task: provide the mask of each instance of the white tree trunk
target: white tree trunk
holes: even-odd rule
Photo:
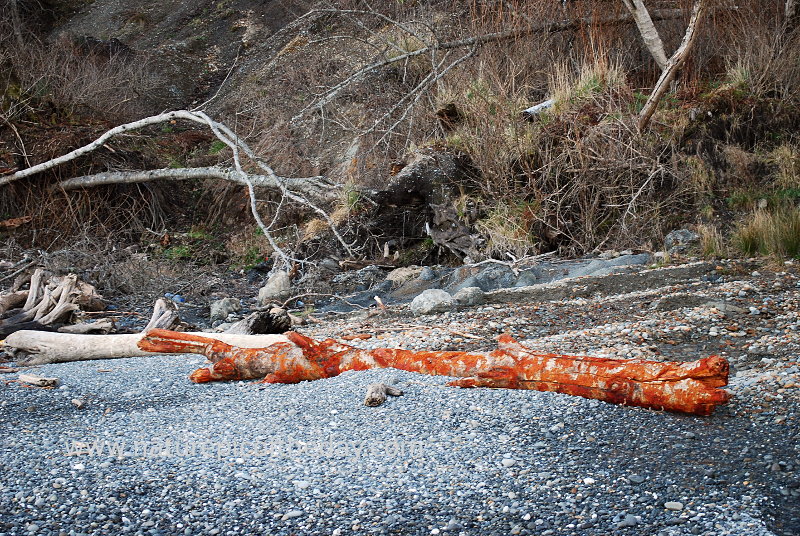
[[[666,68],[668,61],[663,43],[648,10],[642,0],[622,0],[624,4],[633,17],[645,45],[662,71]]]
[[[66,191],[120,183],[138,183],[159,180],[218,179],[247,185],[247,183],[236,170],[219,167],[202,167],[198,168],[177,168],[136,171],[112,171],[67,179],[58,183],[57,187]],[[301,178],[279,178],[287,188],[317,202],[330,202],[337,198],[341,186],[322,176]],[[274,176],[264,175],[248,175],[254,186],[275,189],[279,189],[279,185]]]
[[[56,363],[106,359],[113,359],[140,356],[154,356],[154,354],[140,350],[136,344],[146,333],[105,335],[91,335],[22,330],[9,335],[4,342],[4,347],[20,365],[29,366]],[[196,335],[219,340],[238,347],[249,348],[259,348],[268,346],[277,342],[284,342],[288,340],[284,335],[244,335],[221,333],[214,334],[206,333],[193,333]]]
[[[639,115],[638,124],[640,130],[646,128],[659,103],[687,58],[692,48],[698,34],[699,24],[707,6],[707,0],[696,0],[688,26],[681,44],[677,50],[668,61],[657,83]]]

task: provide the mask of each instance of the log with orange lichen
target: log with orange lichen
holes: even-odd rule
[[[659,362],[637,359],[626,360],[536,353],[506,335],[500,336],[498,349],[488,353],[446,352],[420,352],[386,348],[366,350],[346,345],[331,339],[318,341],[294,332],[285,333],[287,340],[262,348],[239,348],[216,340],[194,335],[155,329],[138,343],[142,350],[159,353],[195,353],[204,355],[212,362],[209,367],[196,370],[189,378],[196,383],[237,380],[260,379],[268,383],[289,383],[333,377],[345,371],[378,368],[392,368],[414,372],[461,378],[448,383],[453,386],[528,389],[563,393],[620,404],[709,416],[716,406],[727,402],[730,394],[719,388],[727,385],[729,366],[725,359],[713,356],[690,362]]]

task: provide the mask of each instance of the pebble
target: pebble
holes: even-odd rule
[[[683,510],[684,506],[683,503],[675,501],[669,501],[665,503],[664,502],[664,507],[668,510],[675,511],[679,511]]]
[[[285,520],[301,517],[305,513],[301,510],[290,510],[281,517],[282,521],[287,521]]]
[[[630,482],[634,484],[639,484],[643,483],[646,479],[645,477],[637,474],[632,474],[627,477]]]
[[[617,525],[618,528],[633,527],[639,524],[639,521],[636,516],[630,514],[626,514],[623,520],[619,521]]]

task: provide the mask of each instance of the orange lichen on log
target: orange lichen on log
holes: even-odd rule
[[[160,353],[195,353],[205,355],[212,365],[193,372],[189,378],[196,383],[264,378],[266,383],[289,383],[333,377],[347,370],[364,370],[374,368],[392,368],[414,372],[461,378],[448,383],[453,386],[528,389],[563,393],[620,404],[709,416],[716,406],[727,402],[730,394],[719,388],[727,385],[729,366],[724,358],[713,356],[691,362],[667,363],[636,359],[627,360],[535,353],[507,335],[500,336],[498,349],[488,353],[444,352],[421,352],[385,348],[370,350],[359,349],[330,339],[318,341],[294,332],[286,332],[287,341],[260,348],[238,348],[213,339],[163,330],[152,330],[138,344],[142,350]]]

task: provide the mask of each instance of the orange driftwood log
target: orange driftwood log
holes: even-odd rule
[[[625,360],[535,353],[507,335],[500,336],[497,350],[487,353],[443,352],[416,352],[400,349],[363,350],[331,340],[317,341],[295,332],[284,333],[288,340],[262,348],[238,348],[213,339],[154,328],[138,344],[142,350],[159,353],[195,353],[205,355],[212,363],[209,367],[196,370],[189,378],[195,382],[258,379],[268,383],[289,383],[333,377],[347,370],[364,370],[374,368],[391,368],[434,375],[453,376],[461,378],[450,382],[451,386],[526,389],[564,393],[619,404],[702,415],[710,415],[716,406],[728,402],[729,394],[718,387],[727,385],[728,361],[716,356],[685,363],[666,363],[635,359]]]

